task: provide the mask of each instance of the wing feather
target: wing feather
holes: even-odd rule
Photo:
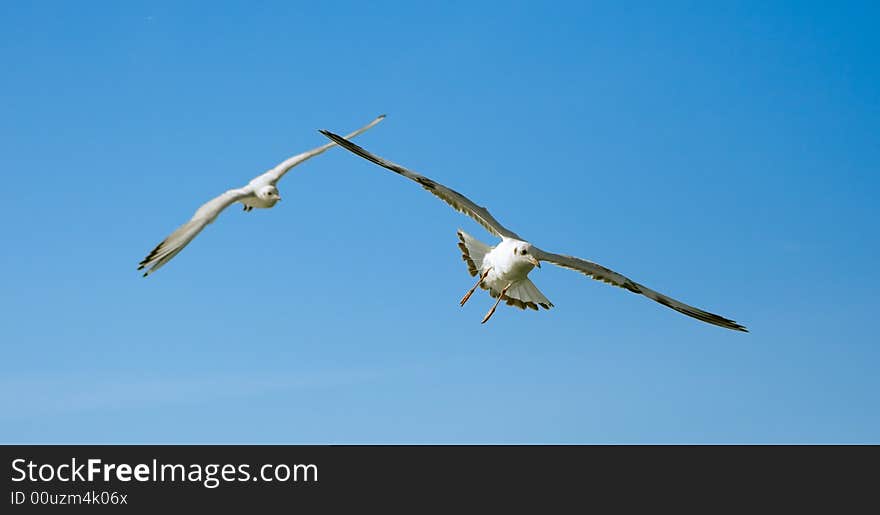
[[[332,142],[291,157],[280,163],[272,169],[257,177],[255,180],[268,180],[269,183],[275,185],[289,170],[305,161],[322,153],[336,145]],[[379,116],[368,124],[356,130],[345,136],[346,140],[357,136],[371,128],[383,120],[387,116],[383,114]]]
[[[147,269],[143,276],[146,277],[160,268],[174,257],[188,244],[209,224],[213,222],[222,211],[230,205],[250,195],[249,189],[244,188],[229,190],[228,191],[202,205],[189,221],[179,227],[159,244],[139,263],[138,270]]]
[[[462,194],[411,170],[373,154],[359,146],[329,131],[321,130],[320,132],[344,148],[372,162],[392,171],[417,183],[425,189],[447,203],[457,211],[470,217],[495,236],[508,238],[521,239],[518,235],[502,226],[489,212],[485,207],[479,206]]]
[[[546,252],[539,249],[534,249],[536,256],[539,260],[546,261],[562,267],[577,271],[594,279],[629,290],[634,293],[641,294],[663,305],[686,315],[710,324],[738,331],[748,332],[746,328],[732,320],[683,303],[637,283],[622,275],[598,264],[572,256],[560,255]]]

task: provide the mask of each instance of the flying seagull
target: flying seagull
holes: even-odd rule
[[[485,323],[493,315],[500,301],[505,300],[508,305],[536,310],[540,307],[548,310],[553,305],[526,276],[535,267],[541,267],[541,262],[546,261],[562,267],[577,271],[587,276],[628,290],[643,295],[679,312],[705,322],[733,330],[747,332],[745,327],[731,320],[688,305],[650,289],[626,277],[600,265],[580,258],[543,251],[500,224],[485,207],[481,207],[463,195],[437,182],[397,164],[375,155],[329,131],[319,131],[344,148],[370,161],[418,183],[425,189],[465,215],[469,216],[502,241],[491,247],[458,229],[459,245],[471,276],[479,276],[477,283],[461,298],[460,305],[464,306],[478,286],[489,291],[490,296],[497,299],[481,322]]]
[[[271,208],[281,199],[277,186],[278,181],[293,167],[330,149],[336,144],[332,142],[291,157],[269,170],[253,179],[243,187],[229,190],[204,204],[198,209],[189,221],[179,227],[157,246],[139,263],[138,270],[147,269],[142,277],[146,277],[160,268],[175,256],[201,232],[207,225],[212,223],[223,210],[236,202],[241,202],[244,212],[249,212],[256,208]],[[346,138],[352,138],[364,132],[386,118],[384,114],[359,129],[347,135]]]

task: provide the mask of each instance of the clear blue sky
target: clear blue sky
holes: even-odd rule
[[[880,442],[880,349],[877,335],[880,88],[878,9],[869,2],[601,3],[444,2],[435,6],[381,2],[140,2],[6,2],[0,9],[0,163],[4,185],[0,385],[0,441],[7,443],[655,443]],[[493,244],[486,231],[409,182],[337,148],[297,168],[279,184],[284,201],[273,209],[245,213],[233,206],[166,267],[144,280],[134,268],[147,252],[206,200],[293,155],[327,141],[316,130],[350,131],[384,112],[389,116],[358,143],[467,194],[537,246],[597,261],[661,292],[742,322],[752,331],[747,335],[700,323],[646,299],[549,265],[530,276],[557,307],[548,312],[523,312],[504,306],[485,327],[479,323],[491,300],[483,291],[461,309],[457,302],[472,283],[456,246],[457,227]]]

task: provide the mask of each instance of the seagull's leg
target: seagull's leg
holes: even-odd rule
[[[482,325],[489,320],[496,310],[497,306],[504,297],[507,291],[513,283],[508,283],[501,292],[494,305],[485,316],[481,323]]]
[[[476,289],[480,284],[486,277],[493,267],[489,267],[486,271],[481,274],[480,277],[476,283],[464,296],[460,301],[460,305],[463,306],[469,299]]]

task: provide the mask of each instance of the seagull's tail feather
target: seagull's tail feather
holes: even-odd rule
[[[507,291],[503,300],[505,300],[507,305],[514,306],[523,309],[529,308],[534,310],[538,310],[539,306],[545,309],[549,309],[554,306],[537,288],[529,279],[523,279],[510,287]],[[490,297],[497,298],[500,292],[489,289]]]
[[[468,270],[471,276],[476,276],[482,268],[484,256],[491,251],[491,247],[485,243],[481,242],[463,231],[460,228],[457,233],[459,238],[459,243],[458,245],[462,252],[462,258],[468,266]]]

